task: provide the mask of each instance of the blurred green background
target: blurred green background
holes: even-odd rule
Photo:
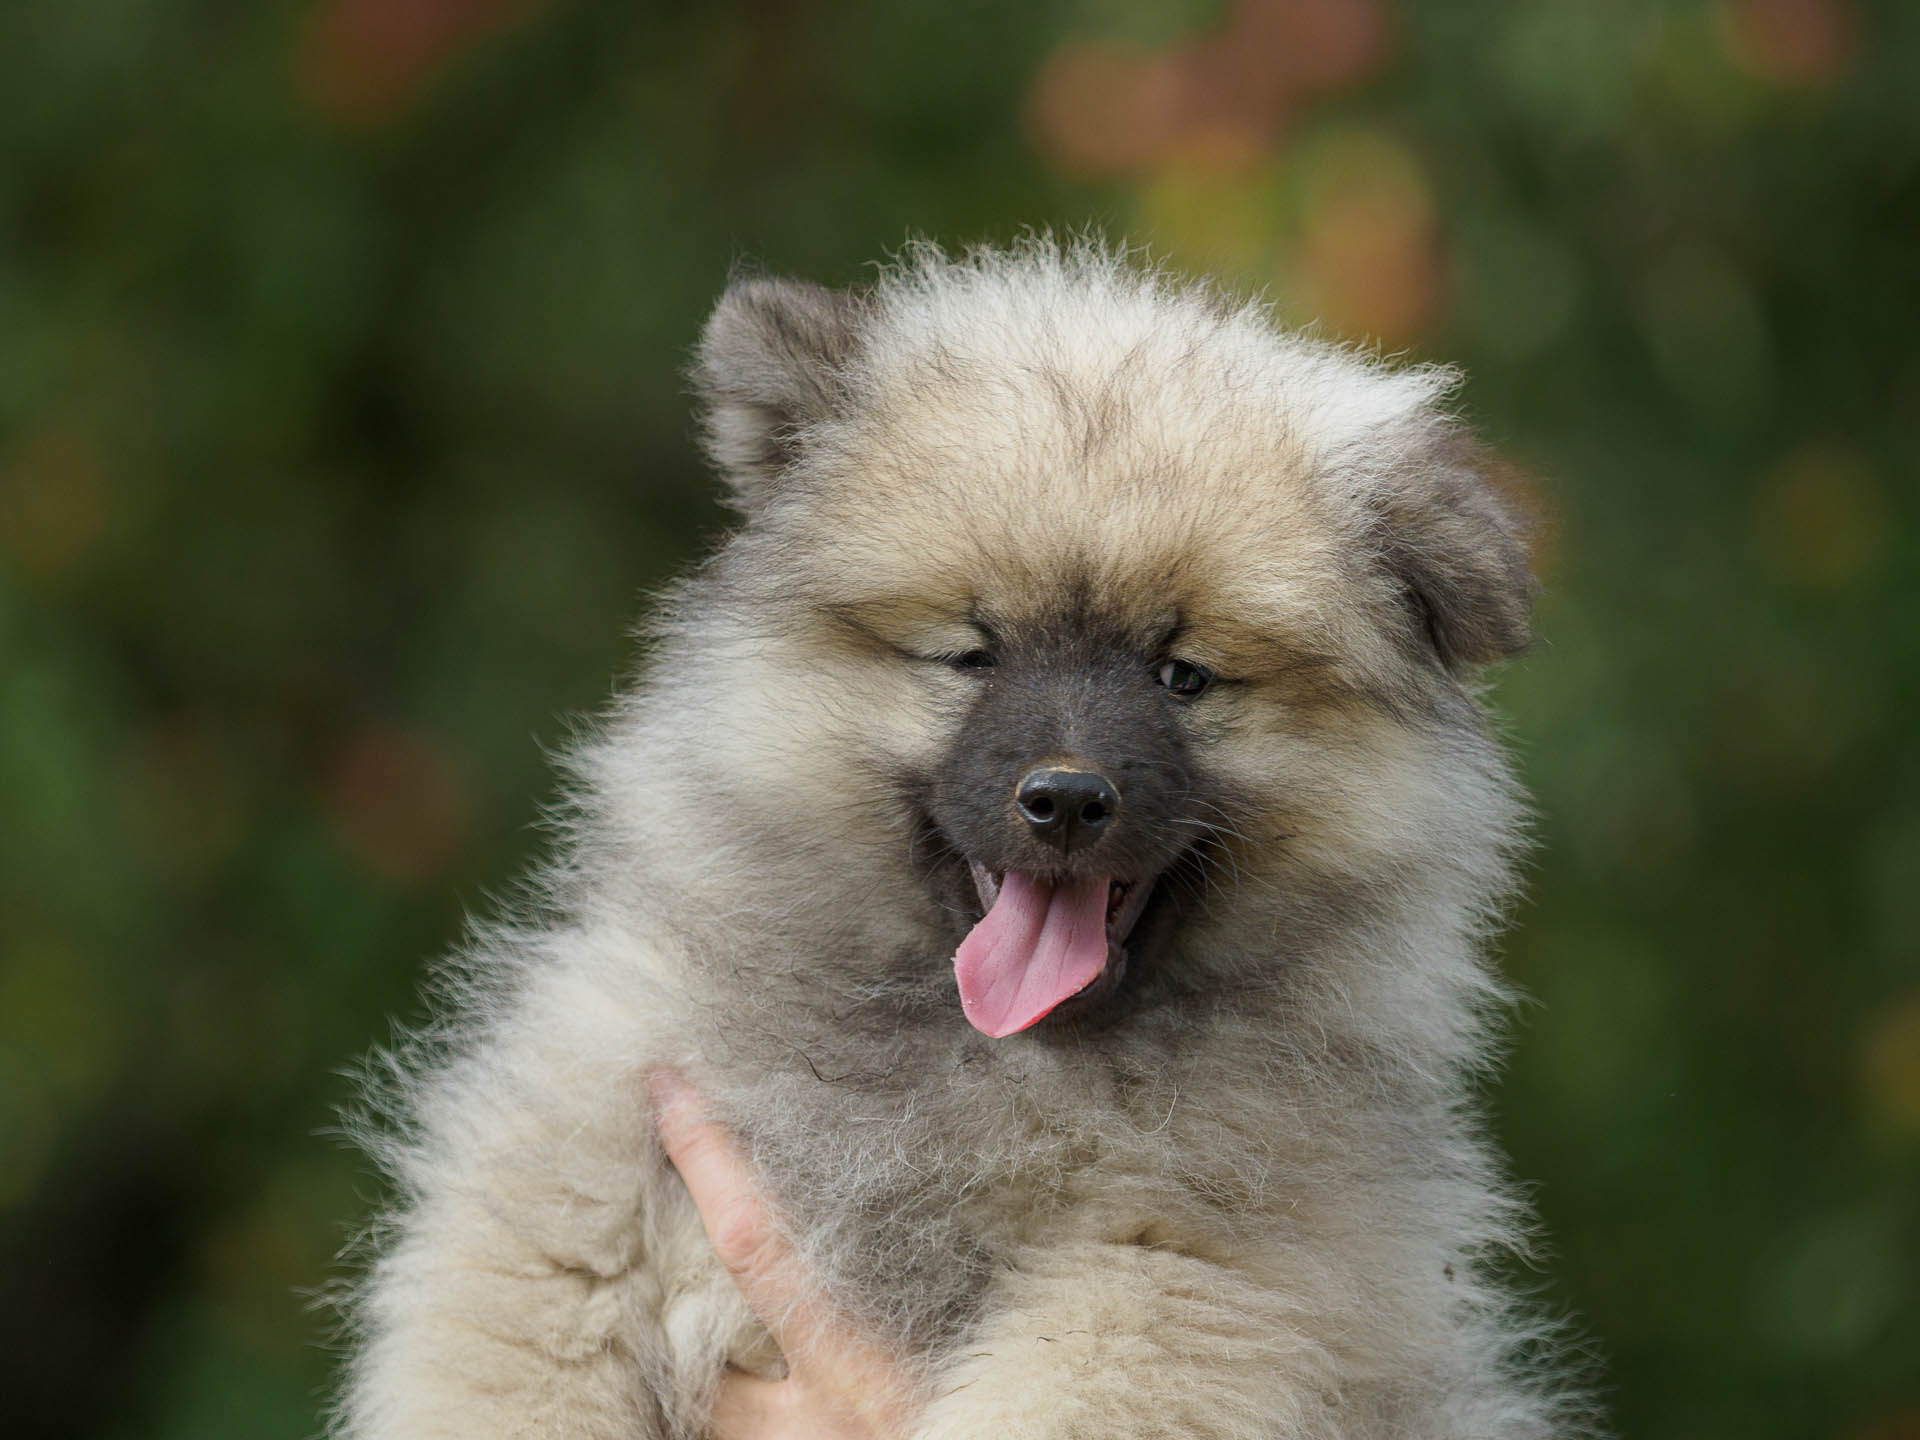
[[[332,1361],[304,1304],[378,1184],[326,1131],[350,1088],[338,1073],[418,1007],[421,968],[542,849],[549,748],[611,692],[643,594],[710,544],[723,520],[695,450],[680,368],[735,257],[844,284],[915,230],[952,243],[1091,222],[1274,298],[1287,317],[1469,369],[1465,406],[1538,483],[1543,641],[1497,685],[1542,821],[1530,893],[1503,962],[1529,993],[1496,1107],[1553,1238],[1536,1287],[1586,1334],[1619,1430],[1637,1440],[1920,1438],[1920,350],[1920,5],[1860,1],[880,0],[634,5],[605,0],[88,0],[0,7],[0,1416],[8,1437],[299,1437],[312,1433]]]

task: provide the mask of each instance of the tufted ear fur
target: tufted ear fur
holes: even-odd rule
[[[733,488],[740,509],[751,512],[796,454],[797,437],[808,424],[834,413],[840,398],[840,369],[857,347],[864,302],[857,296],[794,280],[754,277],[735,280],[720,298],[697,347],[692,379],[703,406],[706,449]]]
[[[1522,516],[1493,485],[1499,464],[1459,429],[1444,424],[1425,437],[1412,463],[1402,469],[1381,499],[1381,548],[1386,565],[1405,590],[1425,631],[1425,639],[1449,670],[1506,659],[1524,650],[1531,639],[1530,615],[1537,585],[1531,573]]]

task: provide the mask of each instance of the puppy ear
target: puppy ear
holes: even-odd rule
[[[703,409],[706,450],[733,487],[741,509],[751,511],[797,454],[799,436],[806,426],[835,412],[841,400],[841,368],[857,349],[864,304],[858,297],[800,281],[752,276],[734,280],[718,302],[698,345],[692,374]]]
[[[1381,500],[1382,552],[1387,567],[1404,588],[1428,644],[1450,670],[1495,662],[1520,653],[1531,640],[1531,609],[1538,588],[1529,567],[1525,523],[1519,510],[1501,495],[1495,482],[1506,468],[1457,427],[1442,424],[1425,438],[1412,464],[1402,468]]]

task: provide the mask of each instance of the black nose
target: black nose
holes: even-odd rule
[[[1015,806],[1035,837],[1068,853],[1092,843],[1117,814],[1121,798],[1112,784],[1099,772],[1059,767],[1039,767],[1023,776],[1015,789]]]

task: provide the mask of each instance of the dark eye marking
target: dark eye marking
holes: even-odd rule
[[[981,671],[993,668],[998,663],[993,654],[985,649],[977,648],[943,658],[954,669],[966,671]]]
[[[1201,666],[1181,660],[1169,660],[1161,665],[1156,673],[1157,682],[1171,694],[1184,699],[1195,699],[1206,690],[1216,678],[1212,672]]]

